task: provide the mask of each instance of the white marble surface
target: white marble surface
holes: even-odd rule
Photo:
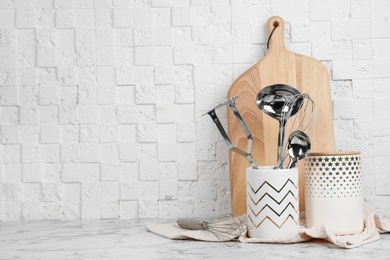
[[[232,247],[228,247],[221,243],[170,240],[146,231],[144,224],[148,222],[167,222],[167,220],[100,220],[98,221],[67,221],[7,222],[0,222],[0,259],[101,259],[127,259],[132,260],[147,259],[242,259],[246,257],[254,259],[318,259],[322,257],[328,259],[390,259],[390,234],[382,234],[380,240],[354,249],[340,249],[329,243],[317,240],[304,243],[283,245],[269,244],[249,244],[239,243]]]

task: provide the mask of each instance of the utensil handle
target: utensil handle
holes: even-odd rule
[[[177,224],[182,228],[192,230],[205,230],[205,221],[201,219],[192,219],[180,218],[177,220]]]
[[[291,168],[295,167],[296,161],[295,161],[292,159],[290,159],[289,164],[288,163],[287,169],[291,169]]]
[[[285,132],[284,134],[285,128],[286,123],[281,121],[279,124],[278,140],[277,159],[277,167],[278,169],[282,169],[283,168],[283,164],[284,156],[283,158],[284,150],[284,138]]]

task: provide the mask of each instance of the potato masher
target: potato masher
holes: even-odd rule
[[[256,169],[257,167],[256,163],[251,153],[252,149],[252,145],[253,139],[252,135],[244,121],[235,105],[235,101],[239,96],[235,96],[219,104],[208,112],[203,115],[208,114],[212,119],[223,138],[229,149],[245,157],[251,166],[252,168]],[[227,134],[218,117],[216,113],[216,109],[220,108],[225,106],[229,106],[236,118],[240,126],[243,130],[248,140],[247,147],[247,151],[244,151],[234,146],[231,141]]]

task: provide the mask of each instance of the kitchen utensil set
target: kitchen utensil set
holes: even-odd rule
[[[283,162],[287,155],[287,151],[290,156],[290,162],[286,168],[295,167],[296,162],[304,158],[309,154],[311,147],[311,143],[309,138],[306,134],[312,126],[316,115],[316,109],[314,101],[310,98],[308,94],[302,94],[296,89],[288,85],[282,84],[276,84],[263,88],[258,94],[255,101],[258,108],[263,112],[279,122],[277,157],[277,162],[276,169],[283,169]],[[257,165],[251,153],[253,138],[251,133],[240,114],[235,104],[235,100],[239,97],[235,96],[219,104],[204,115],[207,114],[212,118],[229,149],[245,157],[250,164],[251,168],[256,169]],[[248,140],[247,151],[242,150],[233,145],[230,139],[216,114],[216,110],[224,106],[229,106],[240,126],[243,130]],[[292,126],[298,129],[289,135],[288,144],[285,144],[284,139],[286,126],[289,120],[292,116],[295,116]],[[299,111],[304,111],[299,120],[297,115]],[[308,113],[311,116],[307,117]]]
[[[291,116],[295,115],[301,107],[301,103],[299,98],[293,98],[295,97],[299,97],[299,91],[291,86],[283,84],[276,84],[264,88],[259,92],[256,98],[256,103],[258,107],[261,111],[275,119],[279,121],[278,147],[277,152],[278,150],[277,159],[278,163],[277,168],[280,168],[283,156],[284,134],[287,120],[283,120],[285,114],[289,114]],[[290,102],[292,98],[297,102]]]

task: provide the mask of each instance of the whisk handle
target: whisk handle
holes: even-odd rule
[[[177,224],[182,228],[192,230],[205,230],[205,221],[201,219],[194,219],[180,218],[177,220]]]

